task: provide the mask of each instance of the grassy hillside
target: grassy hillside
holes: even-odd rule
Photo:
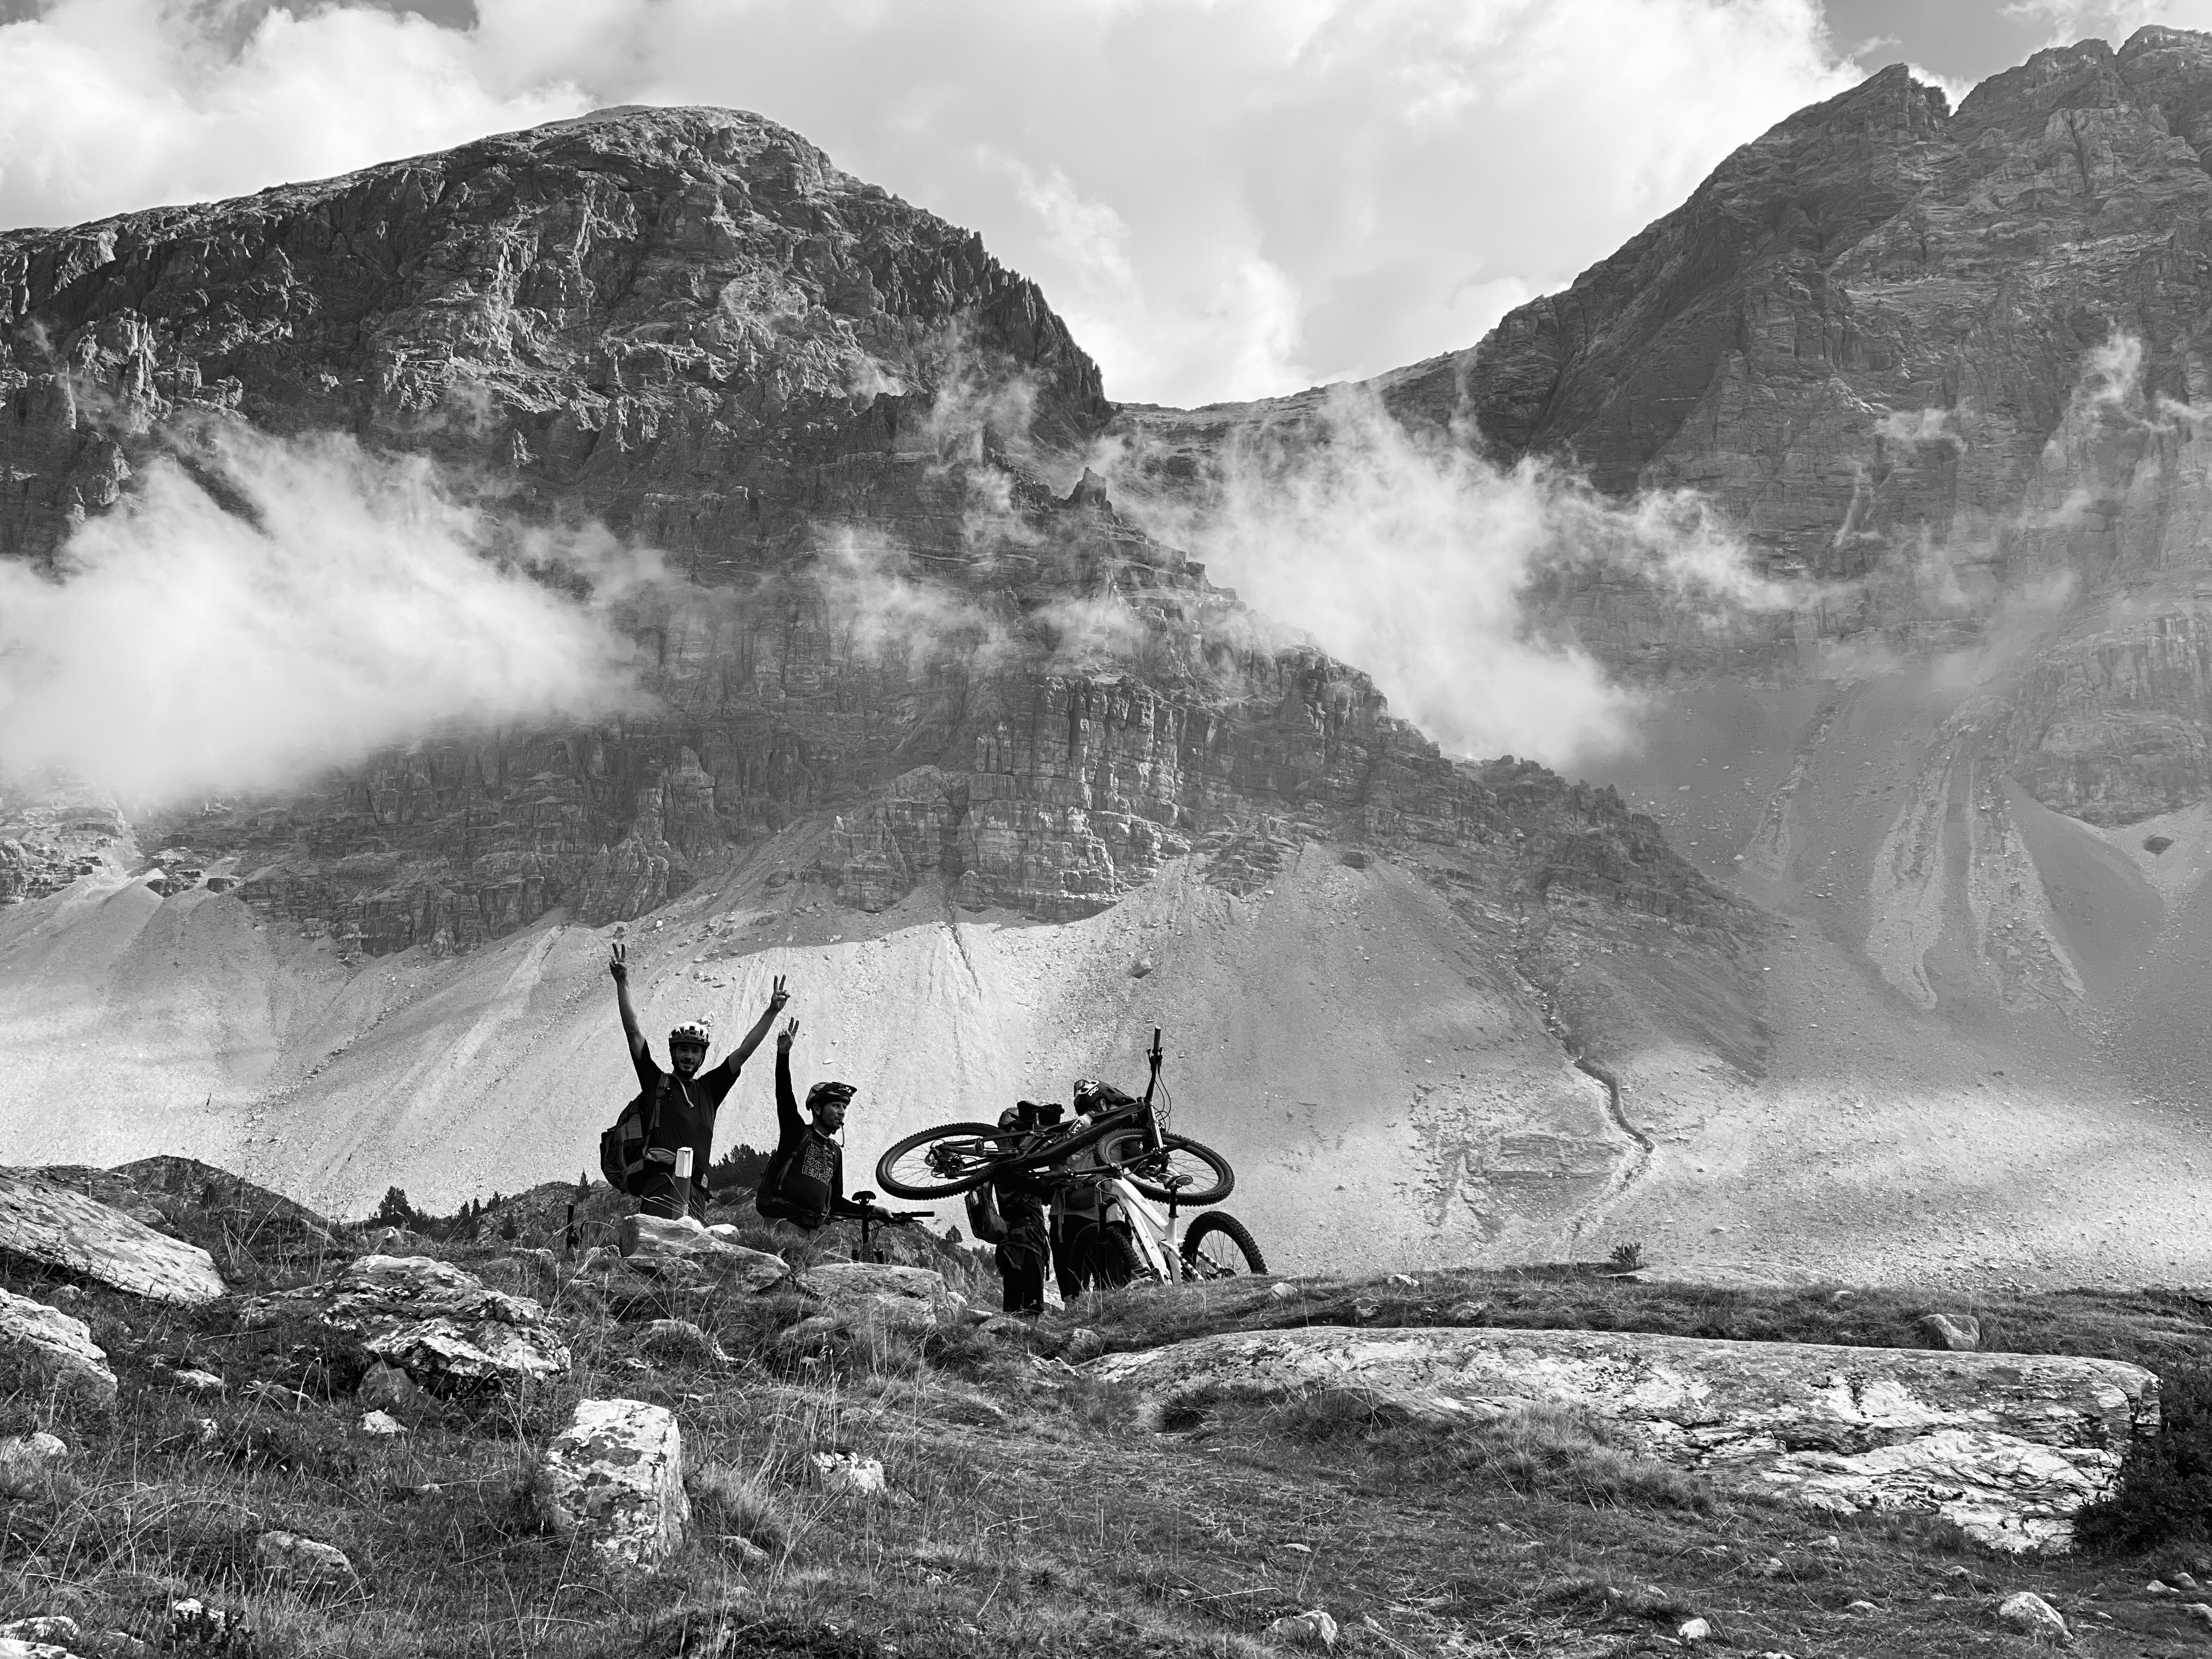
[[[0,1384],[0,1431],[52,1429],[74,1454],[43,1474],[9,1463],[0,1494],[0,1620],[66,1613],[82,1622],[88,1659],[161,1644],[173,1599],[190,1595],[248,1617],[255,1659],[475,1655],[556,1659],[652,1656],[1260,1656],[1274,1618],[1321,1606],[1344,1626],[1338,1650],[1379,1656],[1597,1656],[1668,1651],[1685,1620],[1705,1618],[1719,1650],[1814,1656],[2027,1653],[1991,1616],[2001,1595],[2032,1588],[2063,1609],[2090,1654],[2195,1653],[2203,1643],[2175,1604],[2140,1593],[2149,1572],[2196,1567],[2200,1541],[2168,1528],[2149,1553],[2027,1562],[1983,1554],[1937,1523],[1886,1517],[1843,1522],[1712,1489],[1569,1413],[1529,1411],[1482,1429],[1442,1434],[1344,1395],[1186,1416],[1165,1433],[1143,1425],[1133,1402],[1054,1357],[1079,1321],[1119,1348],[1253,1323],[1485,1322],[1896,1345],[1927,1306],[1978,1313],[1994,1345],[2137,1358],[2180,1382],[2212,1344],[2202,1304],[2179,1293],[2024,1295],[1966,1304],[1910,1291],[1743,1291],[1474,1272],[1232,1287],[1129,1291],[1096,1299],[1013,1339],[973,1331],[787,1340],[794,1309],[781,1297],[642,1291],[605,1295],[561,1268],[555,1301],[578,1355],[572,1374],[520,1395],[422,1403],[396,1439],[360,1432],[356,1361],[306,1345],[298,1329],[241,1330],[231,1303],[178,1313],[7,1267],[0,1284],[63,1300],[90,1322],[123,1381],[112,1411],[68,1406],[14,1361]],[[651,1579],[611,1574],[540,1532],[524,1496],[533,1457],[580,1397],[615,1394],[666,1405],[682,1421],[699,1536],[671,1569]],[[344,1589],[301,1594],[262,1577],[253,1540],[272,1527],[337,1545],[360,1575]],[[826,1496],[810,1479],[808,1454],[832,1449],[880,1458],[891,1492],[876,1501]],[[430,1247],[509,1291],[543,1288],[538,1265],[493,1241]],[[314,1264],[264,1259],[216,1216],[207,1224],[243,1290],[300,1281]],[[696,1321],[729,1357],[653,1343],[645,1322],[669,1315]],[[189,1361],[223,1377],[219,1397],[178,1388],[173,1368]]]

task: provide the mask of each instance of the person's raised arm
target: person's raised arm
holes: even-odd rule
[[[642,1064],[647,1057],[647,1045],[640,1028],[630,995],[625,944],[618,939],[611,946],[609,970],[617,986],[618,1008],[626,1041],[635,1064]]]
[[[779,1127],[782,1137],[793,1137],[805,1127],[799,1116],[790,1075],[789,1053],[799,1026],[799,1020],[794,1017],[788,1020],[776,1038],[775,1088]]]
[[[743,1066],[765,1038],[777,1015],[787,1003],[790,996],[785,987],[785,975],[775,976],[771,994],[765,1010],[724,1063],[734,1071]],[[779,1042],[779,1052],[783,1053],[787,1045]]]

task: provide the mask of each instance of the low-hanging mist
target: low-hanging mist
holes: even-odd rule
[[[1569,636],[1540,629],[1527,602],[1532,584],[1546,572],[1594,563],[1668,590],[1689,610],[1716,620],[1797,602],[1808,595],[1756,574],[1741,538],[1693,491],[1651,492],[1623,504],[1604,497],[1568,471],[1533,460],[1504,470],[1486,460],[1460,434],[1409,431],[1364,387],[1333,390],[1313,424],[1241,433],[1221,455],[1204,503],[1195,507],[1148,494],[1133,454],[1107,458],[1135,514],[1164,538],[1185,546],[1259,610],[1310,635],[1328,652],[1370,672],[1397,711],[1450,750],[1477,757],[1510,752],[1563,767],[1616,751],[1632,743],[1638,698]]]
[[[563,538],[523,531],[453,489],[428,459],[374,455],[343,434],[280,440],[234,424],[208,424],[185,431],[131,483],[112,511],[87,520],[65,544],[54,574],[0,560],[0,776],[55,766],[129,800],[155,802],[283,786],[442,726],[592,716],[641,706],[647,699],[630,671],[631,645],[608,617],[606,603],[653,567],[597,532]],[[598,599],[580,601],[568,588],[592,584]],[[530,570],[570,578],[549,586]]]

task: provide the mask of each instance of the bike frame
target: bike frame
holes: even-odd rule
[[[1176,1240],[1176,1218],[1174,1206],[1161,1206],[1136,1191],[1127,1180],[1115,1176],[1108,1183],[1114,1202],[1120,1206],[1141,1261],[1160,1283],[1175,1284],[1182,1277],[1182,1267]]]
[[[1048,1133],[1039,1145],[994,1167],[992,1179],[1059,1163],[1097,1144],[1119,1130],[1134,1127],[1142,1133],[1145,1155],[1158,1151],[1163,1144],[1163,1134],[1155,1109],[1155,1097],[1163,1060],[1161,1028],[1155,1028],[1154,1041],[1149,1054],[1150,1074],[1146,1092],[1135,1104],[1107,1115],[1058,1136]],[[1132,1160],[1103,1166],[1108,1174]]]

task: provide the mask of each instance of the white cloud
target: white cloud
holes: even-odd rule
[[[754,109],[799,129],[847,168],[969,227],[1072,313],[1117,398],[1188,403],[1247,398],[1380,369],[1472,343],[1510,302],[1559,284],[1680,200],[1729,149],[1856,75],[1835,59],[1814,0],[484,0],[467,28],[342,4],[270,11],[239,39],[236,7],[146,0],[58,0],[34,20],[0,27],[0,224],[68,222],[158,202],[230,194],[337,172],[614,102],[708,102]]]
[[[174,435],[190,465],[166,457],[152,463],[112,512],[86,520],[63,550],[59,579],[47,579],[21,561],[0,560],[0,771],[20,774],[57,764],[131,801],[164,801],[209,792],[279,787],[438,728],[595,715],[649,705],[629,671],[631,647],[604,607],[659,580],[655,562],[621,550],[601,531],[562,538],[521,529],[459,498],[426,459],[374,458],[343,435],[283,442],[228,422]],[[520,573],[517,562],[596,580],[599,603],[586,605]],[[200,479],[219,479],[226,507]]]

